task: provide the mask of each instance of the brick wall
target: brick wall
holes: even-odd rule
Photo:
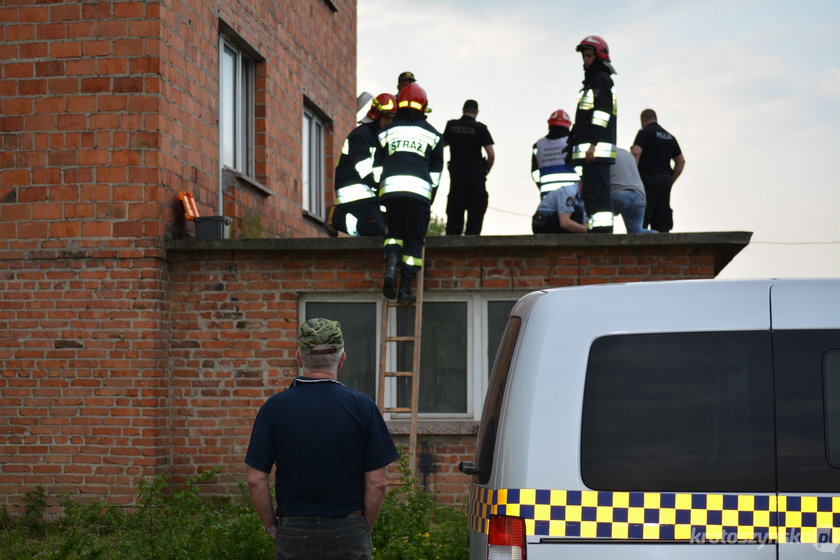
[[[377,239],[344,238],[333,240],[276,240],[209,243],[180,243],[170,244],[172,424],[174,473],[185,477],[218,464],[226,465],[218,491],[230,492],[243,477],[243,460],[254,414],[267,397],[286,386],[297,373],[295,354],[300,298],[308,294],[380,294],[382,255]],[[698,235],[688,244],[674,240],[692,238],[673,234],[669,243],[625,246],[621,236],[587,237],[588,245],[560,245],[556,237],[480,238],[430,238],[426,258],[426,293],[462,291],[528,291],[541,288],[593,283],[715,277],[722,248]],[[418,438],[427,463],[419,472],[426,487],[441,501],[462,505],[470,479],[456,470],[459,461],[473,458],[476,425],[472,421],[441,431],[441,423],[425,422]],[[404,427],[396,423],[395,438],[404,442]]]
[[[138,478],[169,470],[173,461],[172,409],[176,408],[170,376],[170,288],[164,242],[183,228],[177,190],[193,190],[203,215],[216,214],[218,166],[218,35],[221,28],[238,33],[257,54],[256,173],[269,193],[238,184],[226,193],[227,212],[240,219],[250,207],[266,235],[323,236],[318,223],[304,217],[300,207],[301,123],[304,100],[316,105],[342,135],[353,126],[355,111],[355,1],[336,0],[337,12],[323,1],[295,0],[281,4],[269,0],[63,1],[6,0],[0,6],[0,435],[0,503],[20,503],[21,493],[37,484],[82,498],[107,496],[118,503],[131,501]],[[331,155],[338,150],[329,129],[326,150]]]

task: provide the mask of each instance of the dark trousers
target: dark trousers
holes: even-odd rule
[[[276,543],[276,560],[370,560],[372,556],[372,546],[369,532],[364,517],[344,518],[314,517],[285,517],[280,519]]]
[[[384,218],[380,209],[380,203],[378,198],[370,198],[337,205],[334,210],[333,219],[333,225],[337,230],[351,235],[364,236],[382,236],[385,232],[385,225]]]
[[[401,256],[402,266],[407,269],[416,272],[421,268],[422,251],[430,219],[430,202],[415,198],[399,196],[387,198],[383,202],[386,208],[385,218],[387,231],[385,242],[385,254],[393,253]]]
[[[581,195],[586,213],[590,218],[600,212],[607,212],[612,215],[611,185],[610,174],[610,163],[596,163],[582,164]],[[591,229],[593,233],[612,233],[612,226]]]
[[[641,175],[646,195],[646,207],[644,219],[644,228],[650,228],[659,232],[669,232],[673,227],[673,212],[670,206],[670,197],[672,185],[672,175],[665,173],[645,174]]]
[[[446,235],[480,235],[484,217],[488,204],[488,194],[486,190],[486,183],[485,164],[478,165],[458,166],[449,165],[450,183],[446,209],[447,218]],[[464,232],[464,217],[465,211],[467,215],[466,228]]]

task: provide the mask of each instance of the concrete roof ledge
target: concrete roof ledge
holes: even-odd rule
[[[750,242],[752,232],[735,231],[731,232],[713,232],[646,234],[552,234],[493,236],[430,236],[426,240],[428,250],[442,249],[453,250],[508,249],[512,251],[531,248],[599,248],[603,249],[620,248],[684,247],[688,246],[714,248],[716,252],[715,263],[716,275]],[[277,251],[286,253],[296,251],[366,251],[382,248],[382,237],[357,237],[341,236],[341,237],[253,239],[196,240],[191,239],[166,242],[166,250],[175,252],[184,251]]]

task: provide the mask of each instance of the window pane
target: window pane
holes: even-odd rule
[[[488,344],[487,349],[488,363],[492,366],[503,334],[507,323],[509,314],[516,301],[489,301],[487,304],[487,315],[488,319],[487,330],[487,338]]]
[[[595,341],[590,350],[584,398],[581,452],[581,470],[585,485],[595,489],[670,491],[775,491],[775,461],[773,407],[773,387],[769,333],[747,332],[677,333],[606,336]]]
[[[310,193],[311,175],[310,177],[311,141],[310,132],[312,119],[308,113],[304,113],[303,117],[302,136],[302,180],[303,194],[302,199],[303,209],[307,211],[311,211],[310,197]]]
[[[377,370],[376,353],[377,343],[376,336],[377,316],[375,303],[362,303],[306,302],[305,319],[320,317],[336,320],[341,324],[347,358],[338,378],[340,382],[369,396],[374,400],[376,399],[376,374]]]
[[[826,423],[829,463],[835,467],[840,467],[840,351],[834,350],[826,353],[824,359]]]
[[[423,308],[422,343],[421,349],[419,411],[425,413],[466,413],[468,409],[467,388],[467,302],[425,302]],[[398,335],[408,335],[412,333],[414,321],[414,308],[397,308],[398,326]],[[412,367],[413,350],[411,343],[401,343],[397,355],[399,370],[410,371]],[[410,379],[402,379],[398,385],[398,406],[408,406],[410,397]]]
[[[311,210],[314,215],[322,216],[323,200],[323,169],[324,165],[323,158],[323,137],[324,133],[322,124],[317,118],[314,122],[314,139],[312,158],[311,194],[312,198]]]
[[[222,163],[232,168],[236,168],[236,137],[237,133],[236,118],[236,107],[237,103],[236,88],[236,53],[225,45],[222,55],[222,62],[220,92],[220,105],[221,109],[220,122],[220,131],[222,147]]]
[[[241,61],[242,73],[241,77],[241,106],[240,113],[241,117],[239,151],[240,161],[240,170],[250,176],[254,176],[253,152],[254,114],[254,63],[242,57]]]

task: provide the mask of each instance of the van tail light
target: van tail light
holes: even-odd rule
[[[526,560],[525,527],[525,522],[523,518],[506,516],[491,516],[489,520],[488,555],[488,560]]]

